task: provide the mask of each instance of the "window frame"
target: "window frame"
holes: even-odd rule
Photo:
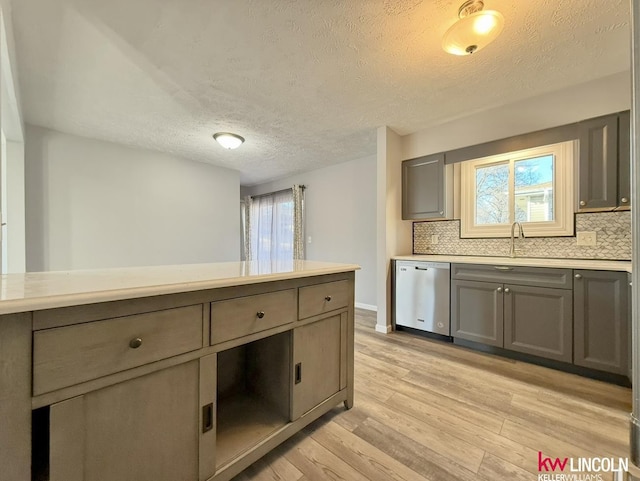
[[[553,200],[554,221],[532,222],[521,222],[526,237],[574,236],[574,202],[575,198],[574,179],[575,164],[578,158],[578,141],[573,140],[554,144],[480,158],[461,163],[460,172],[461,189],[460,198],[460,238],[491,238],[510,237],[511,226],[515,219],[515,201],[514,166],[516,161],[552,155],[554,160]],[[509,163],[509,222],[504,224],[482,225],[476,224],[476,171],[478,167],[485,167],[492,164],[504,164]]]

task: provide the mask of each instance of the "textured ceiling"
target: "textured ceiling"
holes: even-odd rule
[[[20,88],[26,122],[67,132],[157,150],[241,171],[241,183],[249,185],[301,171],[375,154],[375,128],[386,124],[402,135],[468,114],[629,69],[629,0],[485,0],[486,8],[500,10],[506,18],[505,30],[497,41],[471,57],[454,57],[441,50],[441,36],[455,20],[461,0],[12,0]],[[233,131],[248,139],[239,150],[225,151],[211,139],[212,132]]]

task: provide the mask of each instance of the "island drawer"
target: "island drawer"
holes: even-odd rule
[[[567,289],[572,289],[572,269],[548,268],[516,266],[492,265],[468,264],[451,264],[451,278],[457,280],[481,281],[528,286],[547,287],[551,287]]]
[[[116,318],[38,331],[33,333],[33,387],[34,395],[38,395],[184,353],[202,348],[203,344],[202,334],[203,312],[203,305],[196,305]]]
[[[211,328],[210,343],[213,345],[293,322],[296,318],[296,288],[279,291],[219,301],[211,303]]]
[[[330,282],[299,288],[299,318],[303,319],[338,309],[347,307],[350,299],[350,288],[349,281],[345,280]]]

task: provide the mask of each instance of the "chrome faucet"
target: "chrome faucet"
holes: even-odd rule
[[[513,258],[517,257],[516,256],[515,243],[514,233],[515,235],[515,229],[516,225],[518,226],[519,230],[518,238],[525,238],[525,237],[522,226],[518,221],[512,223],[511,230],[511,239],[509,256]]]

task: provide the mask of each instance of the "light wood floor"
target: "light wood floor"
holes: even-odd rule
[[[337,407],[236,477],[234,481],[261,480],[305,481],[336,480],[354,481],[363,480],[447,481],[464,480],[536,480],[538,450],[551,457],[628,457],[628,414],[631,409],[631,390],[524,363],[492,356],[401,332],[383,335],[374,332],[374,313],[356,309],[355,366],[355,406],[349,411]]]

